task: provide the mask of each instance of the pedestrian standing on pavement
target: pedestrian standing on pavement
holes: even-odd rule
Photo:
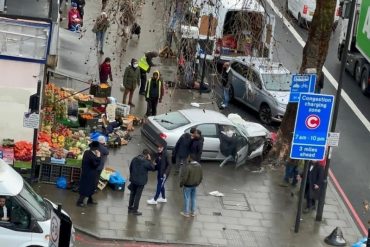
[[[309,169],[306,186],[305,191],[305,196],[307,201],[307,205],[305,209],[303,211],[304,213],[308,213],[313,210],[315,210],[315,203],[319,198],[324,179],[324,169],[322,163],[321,165],[319,161],[310,161],[309,164]]]
[[[77,9],[77,5],[76,3],[72,3],[71,5],[71,9],[68,12],[68,30],[75,32],[80,32],[81,24],[82,21],[81,18],[79,11]]]
[[[99,147],[99,151],[101,156],[100,163],[97,169],[96,186],[97,186],[99,182],[100,176],[107,160],[108,154],[109,156],[109,151],[107,147],[106,146],[106,137],[101,135],[98,137]]]
[[[178,173],[180,169],[180,168],[183,164],[187,163],[187,160],[190,153],[190,148],[194,133],[196,129],[197,128],[193,127],[190,129],[190,133],[185,132],[187,133],[182,134],[182,135],[176,143],[175,147],[172,153],[172,159],[171,157],[172,164],[176,164],[176,171],[174,172]]]
[[[196,161],[194,155],[189,155],[189,162],[182,167],[180,179],[180,186],[183,190],[184,204],[183,211],[179,213],[185,217],[195,216],[196,204],[196,189],[202,181],[203,177],[203,173],[201,165]]]
[[[133,94],[136,88],[136,86],[140,86],[140,70],[138,67],[138,63],[136,59],[132,58],[130,65],[126,67],[123,78],[123,81],[124,91],[122,104],[126,104],[127,95],[129,95],[129,97],[128,104],[133,107],[135,107],[136,106],[132,103],[133,95]]]
[[[203,147],[204,139],[200,130],[199,129],[195,129],[194,133],[193,131],[193,136],[190,147],[190,155],[194,155],[196,161],[199,162],[200,162],[203,149]]]
[[[229,96],[230,86],[228,78],[230,69],[230,65],[227,61],[226,63],[224,63],[221,76],[221,81],[223,93],[223,101],[221,105],[221,109],[228,107],[229,101]]]
[[[104,54],[103,48],[104,48],[105,35],[107,30],[110,25],[107,14],[106,12],[102,12],[99,17],[97,17],[96,21],[92,30],[96,35],[96,46],[100,54]]]
[[[282,187],[286,187],[290,184],[295,187],[298,182],[299,174],[300,173],[299,171],[303,164],[300,163],[302,163],[301,160],[293,160],[290,158],[289,157],[285,164],[285,172],[284,176],[283,181],[280,185]]]
[[[152,78],[148,80],[145,90],[145,96],[147,103],[147,109],[146,116],[156,116],[157,112],[157,107],[158,103],[161,103],[164,92],[164,86],[162,80],[160,79],[160,75],[159,71],[155,71],[153,74]]]
[[[79,187],[79,192],[80,196],[77,202],[77,206],[84,207],[88,204],[96,204],[92,197],[95,191],[96,187],[97,168],[99,167],[101,160],[101,155],[99,149],[99,142],[94,141],[89,145],[90,149],[85,151],[83,155],[82,164],[81,175]]]
[[[107,1],[109,0],[102,0],[102,10],[104,10],[107,4]]]
[[[143,57],[139,59],[138,65],[140,69],[141,77],[141,83],[139,93],[141,95],[145,95],[145,91],[147,80],[147,73],[150,73],[151,67],[155,66],[154,65],[152,60],[159,55],[158,52],[152,51],[153,52],[149,52],[145,53]]]
[[[170,171],[171,168],[170,163],[167,156],[167,150],[162,146],[164,145],[159,144],[157,149],[157,153],[155,161],[157,173],[157,185],[156,192],[154,198],[147,200],[147,203],[152,205],[156,205],[157,203],[158,202],[163,203],[167,202],[167,200],[165,194],[165,183],[168,178]]]
[[[148,171],[154,171],[155,167],[151,161],[151,156],[149,150],[144,149],[141,155],[139,155],[132,160],[129,168],[130,172],[130,179],[129,177],[130,184],[127,188],[131,191],[129,201],[128,212],[132,214],[138,216],[143,214],[138,211],[140,199],[141,199],[142,192],[148,180]]]
[[[100,65],[99,70],[100,83],[107,83],[109,77],[110,81],[113,81],[112,75],[111,64],[110,66],[111,60],[109,57],[106,57],[103,63]]]

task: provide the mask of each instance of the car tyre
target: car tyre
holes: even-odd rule
[[[354,70],[354,74],[353,72],[355,80],[358,84],[359,86],[361,82],[361,75],[362,77],[361,70],[361,64],[358,62],[356,62]]]
[[[269,125],[271,124],[272,120],[271,108],[266,104],[262,104],[259,111],[259,117],[262,123]]]
[[[369,67],[365,66],[363,72],[362,70],[361,79],[361,90],[364,95],[369,96],[370,94],[369,76]]]

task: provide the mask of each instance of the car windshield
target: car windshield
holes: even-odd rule
[[[172,130],[185,125],[189,124],[190,122],[184,115],[177,111],[175,112],[171,112],[164,114],[156,116],[152,119],[154,120],[160,125],[164,128],[168,130]]]
[[[41,197],[29,186],[27,182],[24,181],[24,185],[22,189],[18,195],[16,196],[24,203],[22,204],[26,205],[32,215],[36,220],[40,221],[44,221],[48,219],[50,215],[49,209],[46,204],[42,197]]]
[[[264,81],[266,89],[269,91],[290,91],[291,77],[291,75],[289,74],[261,74],[262,78],[263,82]]]

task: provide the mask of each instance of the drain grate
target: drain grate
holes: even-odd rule
[[[222,216],[222,213],[220,212],[213,212],[213,216]]]
[[[228,194],[223,197],[220,197],[222,207],[227,210],[233,210],[246,211],[250,211],[251,209],[248,201],[245,195],[246,194],[240,193],[230,193],[232,194]]]
[[[154,222],[150,221],[145,221],[145,225],[148,226],[155,226],[156,224]]]

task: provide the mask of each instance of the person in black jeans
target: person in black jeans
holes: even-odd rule
[[[129,168],[130,172],[130,177],[129,181],[131,182],[128,188],[131,191],[129,201],[128,212],[132,214],[138,216],[143,214],[138,211],[139,204],[141,197],[142,192],[148,180],[148,171],[154,171],[155,168],[151,161],[151,156],[149,150],[144,149],[141,155],[139,155],[132,160]]]
[[[162,80],[160,79],[160,75],[159,71],[155,71],[153,74],[152,78],[148,80],[146,84],[145,91],[145,96],[147,103],[147,109],[146,116],[155,116],[157,113],[157,106],[158,102],[161,103],[163,94],[164,94],[164,89]]]

